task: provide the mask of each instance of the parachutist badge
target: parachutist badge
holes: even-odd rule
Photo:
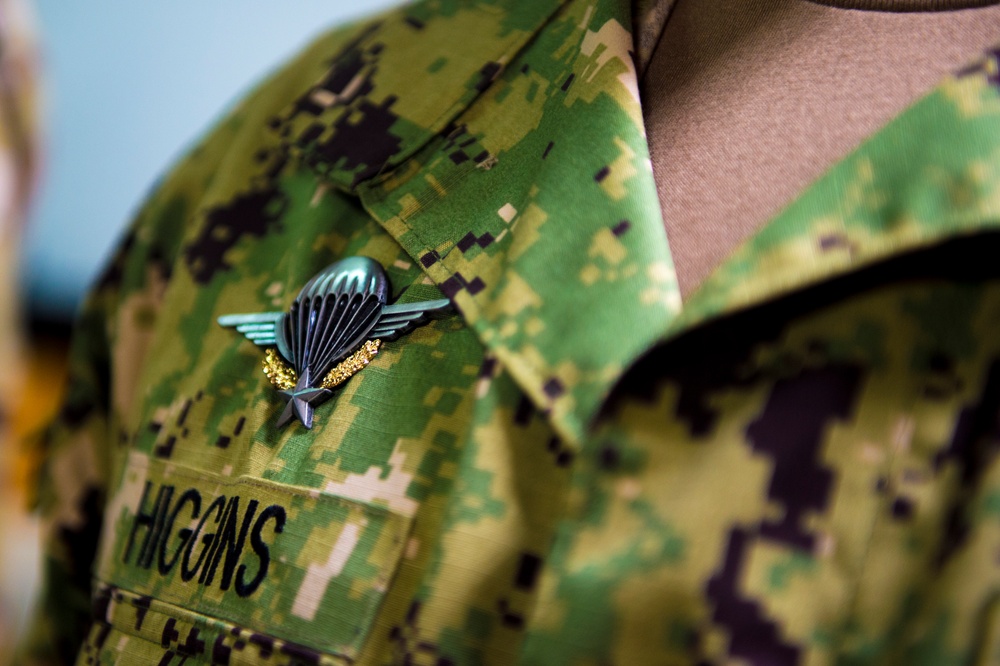
[[[234,328],[258,346],[267,347],[263,362],[264,372],[287,403],[278,421],[279,428],[297,418],[306,428],[312,428],[314,407],[331,397],[335,387],[369,364],[384,340],[393,340],[427,322],[429,316],[451,308],[448,299],[388,305],[389,281],[382,267],[375,261],[366,257],[352,257],[334,263],[312,278],[302,289],[287,312],[224,315],[217,320],[220,325]]]

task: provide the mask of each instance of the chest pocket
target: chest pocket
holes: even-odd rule
[[[152,648],[185,654],[199,648],[192,660],[219,663],[212,654],[241,652],[240,664],[255,651],[264,663],[280,663],[270,658],[284,653],[293,662],[321,663],[325,654],[354,659],[365,640],[399,561],[413,519],[374,505],[306,488],[279,484],[262,479],[209,474],[133,452],[116,493],[107,506],[98,570],[101,588],[95,614],[127,645],[131,636],[147,655]]]

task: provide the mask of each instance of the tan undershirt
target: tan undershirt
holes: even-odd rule
[[[902,13],[825,6],[804,0],[677,0],[642,82],[644,111],[659,199],[683,294],[688,294],[737,247],[834,163],[931,88],[947,73],[957,70],[1000,41],[1000,6],[958,10]]]

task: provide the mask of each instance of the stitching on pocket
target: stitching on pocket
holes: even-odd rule
[[[95,607],[103,611],[103,617],[95,617],[95,621],[108,628],[163,650],[164,657],[170,651],[181,660],[209,660],[227,655],[235,663],[265,663],[271,666],[286,664],[307,663],[323,666],[345,666],[351,663],[350,658],[324,653],[214,617],[193,612],[165,602],[99,581]],[[93,631],[89,643],[99,652],[106,644],[107,632]],[[100,644],[94,639],[101,635]]]

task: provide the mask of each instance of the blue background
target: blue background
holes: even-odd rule
[[[22,282],[28,307],[35,316],[60,319],[70,316],[127,222],[159,175],[249,87],[327,28],[400,3],[396,0],[265,2],[261,0],[173,0],[157,2],[36,0],[35,6],[44,60],[46,146],[42,178],[29,224],[22,267]]]

